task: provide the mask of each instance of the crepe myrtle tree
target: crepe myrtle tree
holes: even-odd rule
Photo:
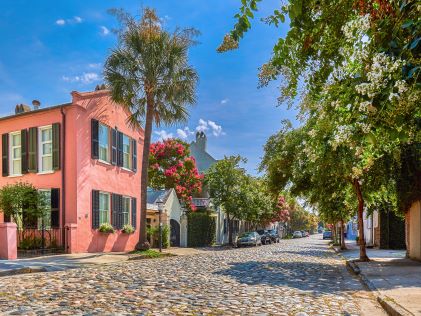
[[[128,120],[129,124],[135,128],[144,127],[144,135],[141,176],[141,219],[138,249],[147,248],[146,237],[146,204],[148,180],[149,153],[153,123],[158,127],[163,124],[170,125],[185,122],[188,117],[188,106],[193,105],[196,100],[195,94],[198,75],[194,68],[189,64],[188,55],[189,48],[195,43],[194,38],[199,33],[193,29],[177,29],[172,33],[163,28],[161,21],[154,10],[150,8],[144,8],[139,21],[120,10],[112,10],[123,25],[118,33],[118,46],[113,48],[105,63],[104,78],[111,92],[112,100],[126,108],[131,114]]]
[[[196,209],[192,202],[193,196],[200,193],[202,189],[203,174],[200,174],[197,168],[195,160],[190,154],[189,145],[178,139],[166,139],[168,140],[159,141],[151,144],[150,148],[149,163],[149,183],[152,188],[159,189],[167,189],[174,188],[178,196],[188,210],[195,211]]]

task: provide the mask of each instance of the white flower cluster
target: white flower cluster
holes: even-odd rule
[[[364,101],[359,104],[359,111],[366,114],[375,113],[377,111],[376,107],[374,107],[370,101]]]
[[[347,23],[342,27],[342,31],[344,32],[345,37],[348,42],[352,43],[357,39],[363,40],[367,35],[366,34],[370,27],[370,16],[371,15],[367,14],[363,16],[357,16],[356,19],[352,20]]]
[[[333,148],[335,151],[337,148],[337,147],[343,144],[350,139],[352,135],[352,131],[350,130],[350,126],[338,126],[337,130],[335,131],[333,139],[329,141],[329,143]]]
[[[367,74],[368,81],[356,86],[356,90],[359,94],[368,96],[369,98],[373,98],[383,90],[387,86],[388,82],[392,79],[392,75],[403,65],[403,61],[399,59],[395,59],[389,56],[384,53],[376,53],[373,58],[372,64]]]

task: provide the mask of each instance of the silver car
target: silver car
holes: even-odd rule
[[[262,245],[261,239],[259,234],[256,232],[245,232],[238,236],[237,243],[237,247],[248,246],[255,246]]]
[[[302,238],[303,236],[301,231],[295,231],[293,234],[293,238]]]

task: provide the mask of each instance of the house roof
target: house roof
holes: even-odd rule
[[[150,204],[156,204],[156,201],[160,198],[162,199],[164,203],[166,202],[170,194],[172,189],[157,190],[150,188],[148,188],[147,191],[147,203]]]
[[[194,142],[193,141],[190,145],[190,147],[191,155],[195,158],[197,167],[200,173],[201,172],[202,173],[208,170],[217,160],[213,158],[210,154],[203,150]]]
[[[17,117],[25,116],[34,114],[47,111],[56,109],[72,105],[72,103],[63,103],[65,104],[61,104],[47,107],[36,109],[38,110],[33,110],[16,114],[8,115],[9,116],[0,117],[0,121],[12,118]]]

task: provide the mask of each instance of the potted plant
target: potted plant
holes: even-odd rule
[[[130,234],[134,233],[135,229],[129,224],[125,225],[124,225],[122,229],[122,233],[129,234]]]
[[[101,224],[98,230],[98,231],[102,233],[109,234],[114,233],[115,231],[112,225],[108,223],[105,223]]]

